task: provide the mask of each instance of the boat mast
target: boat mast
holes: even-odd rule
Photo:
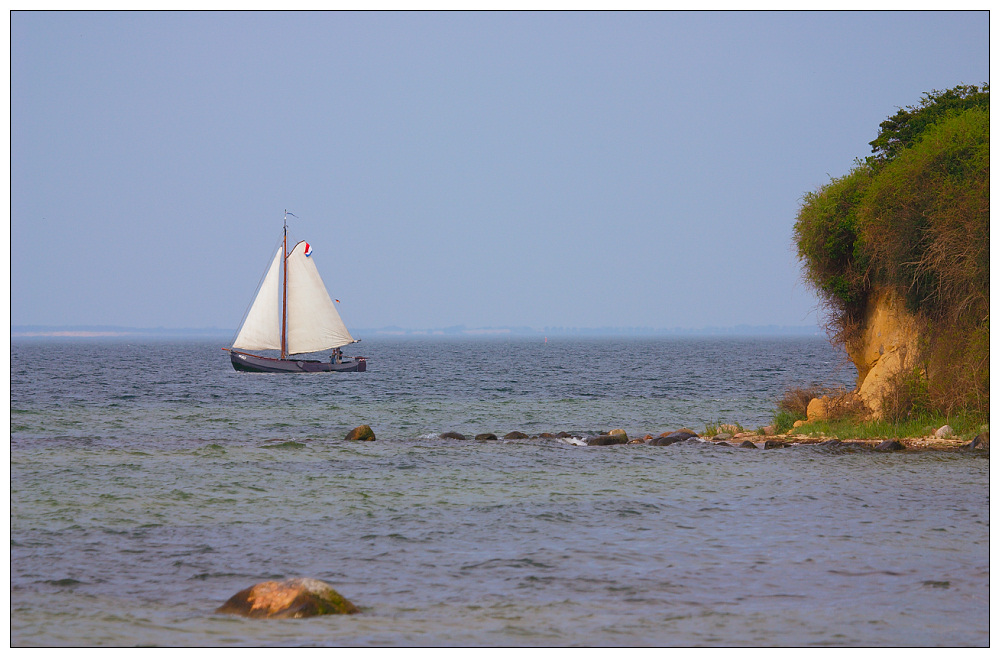
[[[283,275],[282,308],[281,340],[280,359],[285,359],[287,354],[286,345],[287,300],[287,210],[286,208],[283,220],[283,245],[282,249],[283,261]]]

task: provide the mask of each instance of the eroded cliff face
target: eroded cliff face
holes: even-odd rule
[[[876,418],[881,416],[882,399],[886,392],[887,382],[898,373],[910,371],[919,364],[919,320],[906,310],[904,301],[894,290],[884,289],[872,293],[859,338],[848,342],[845,347],[858,372],[857,393]]]

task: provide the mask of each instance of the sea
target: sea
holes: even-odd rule
[[[733,422],[751,430],[768,424],[785,389],[805,385],[854,386],[854,367],[822,337],[587,337],[393,338],[376,336],[344,351],[369,358],[367,373],[256,374],[233,371],[223,341],[143,339],[14,339],[11,346],[10,525],[10,638],[12,646],[340,647],[989,646],[989,455],[960,452],[881,453],[800,446],[777,450],[730,448],[696,440],[672,445],[579,446],[557,439],[503,440],[507,432],[595,434],[621,428],[631,437]],[[322,579],[361,609],[360,614],[287,620],[248,619],[214,612],[227,598],[257,582],[297,577]],[[345,442],[348,431],[370,424],[376,441]],[[469,439],[441,438],[443,432],[460,432]],[[481,433],[495,433],[498,440],[473,440]]]

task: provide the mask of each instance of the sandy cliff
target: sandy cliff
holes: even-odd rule
[[[894,290],[882,289],[873,293],[858,337],[848,342],[846,346],[848,355],[858,370],[857,393],[876,417],[881,415],[882,400],[889,380],[898,373],[910,371],[919,364],[919,320],[907,311],[903,300]]]

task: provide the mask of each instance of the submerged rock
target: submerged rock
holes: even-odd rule
[[[518,431],[513,431],[503,436],[503,440],[522,440],[530,438],[528,435],[522,432]]]
[[[450,432],[445,432],[439,435],[442,438],[461,440],[467,440],[467,437],[459,432],[449,431]]]
[[[671,445],[675,443],[687,441],[689,439],[686,437],[682,437],[662,436],[653,439],[649,442],[650,445],[661,446],[666,446]]]
[[[492,433],[482,433],[475,436],[475,440],[480,441],[490,441],[497,440],[498,437]]]
[[[252,586],[237,593],[216,610],[217,613],[237,615],[254,618],[300,618],[331,614],[354,614],[359,612],[355,605],[343,597],[325,582],[308,578],[296,578],[283,581],[266,581]]]
[[[875,446],[874,450],[885,452],[905,450],[906,446],[897,440],[886,440]]]
[[[753,449],[757,449],[757,447],[755,443],[751,441],[747,440],[745,440],[741,443],[740,443],[738,447],[743,448]]]
[[[658,437],[649,442],[653,445],[662,446],[672,445],[674,443],[686,441],[693,438],[697,438],[697,434],[690,430],[684,429],[669,433],[665,432]]]
[[[628,441],[627,437],[623,434],[617,435],[608,434],[606,435],[601,435],[585,439],[587,446],[596,446],[626,444]]]
[[[377,439],[369,425],[363,425],[353,429],[346,435],[345,440],[352,441],[373,441]]]
[[[680,438],[684,440],[690,438],[694,438],[700,436],[695,432],[687,428],[683,428],[673,432],[664,432],[657,438]]]
[[[785,443],[781,441],[773,440],[766,440],[763,446],[765,450],[770,449],[779,449],[785,447]]]

